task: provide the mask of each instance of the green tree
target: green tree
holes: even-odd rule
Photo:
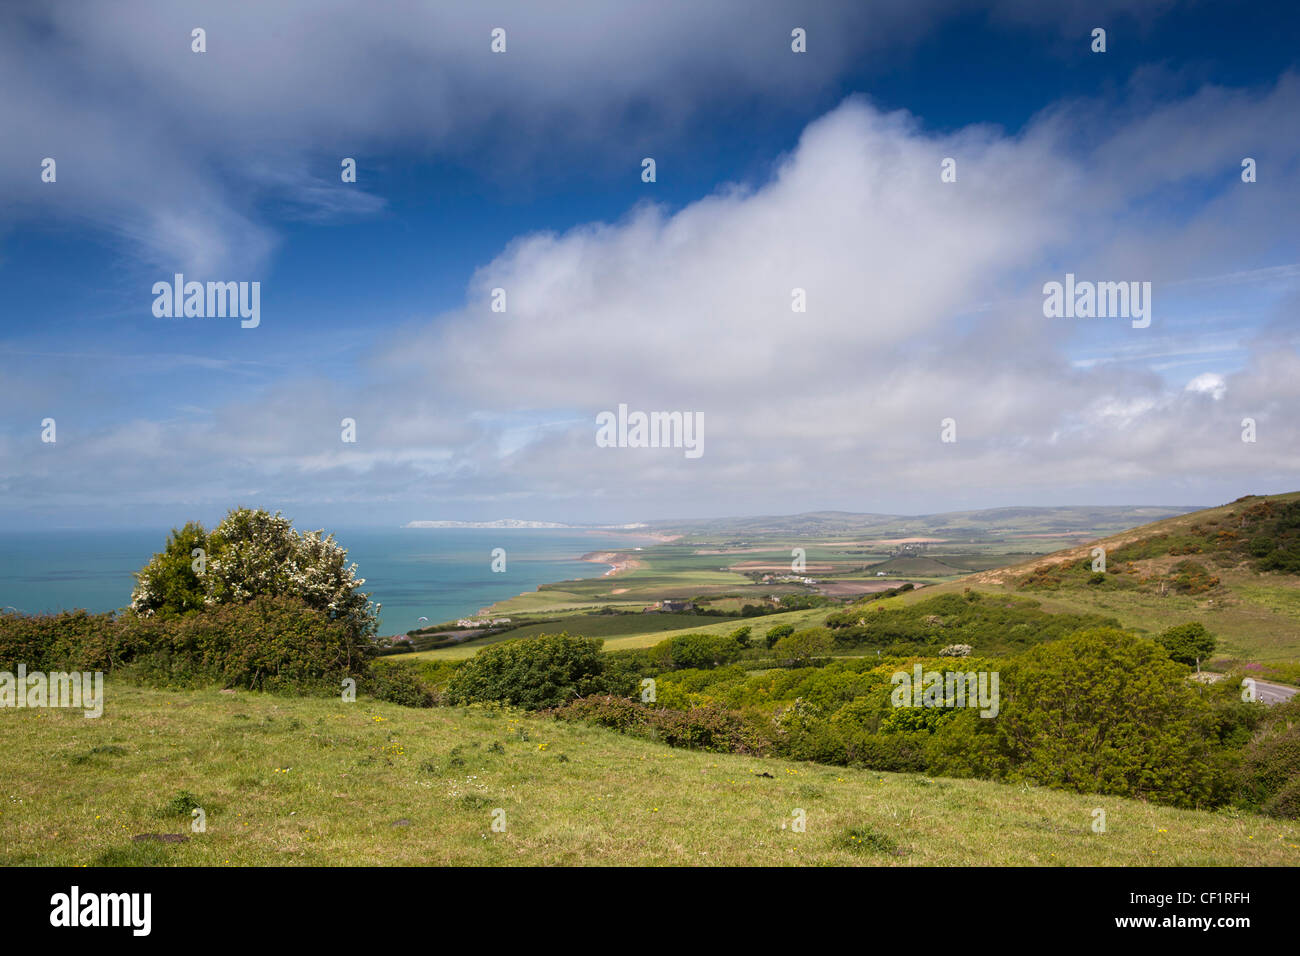
[[[676,636],[661,643],[655,647],[667,646],[669,664],[677,669],[694,668],[708,668],[730,663],[739,657],[743,649],[740,643],[732,635],[724,636],[702,633],[694,633]]]
[[[601,689],[600,639],[571,636],[564,633],[505,641],[485,647],[458,668],[447,685],[446,694],[451,700],[460,703],[493,701],[529,709],[553,707]]]
[[[834,641],[828,629],[824,627],[816,627],[793,632],[789,635],[781,638],[774,644],[772,650],[777,659],[785,663],[804,664],[815,658],[828,655],[834,646]]]
[[[180,529],[172,529],[162,552],[156,553],[148,564],[135,575],[137,583],[132,595],[131,608],[138,613],[184,613],[202,608],[205,602],[205,588],[198,569],[205,570],[208,548],[208,534],[199,522],[189,522]]]
[[[765,637],[766,645],[768,649],[772,649],[779,640],[794,633],[794,629],[793,625],[787,624],[781,624],[771,628],[766,632]]]
[[[1206,806],[1220,786],[1206,740],[1198,732],[1204,707],[1184,673],[1156,643],[1113,628],[1094,628],[1033,648],[1002,670],[1000,716],[979,723],[993,726],[999,753],[1010,760],[1012,777],[1063,789],[1138,797],[1183,806]]]
[[[1157,637],[1157,642],[1166,648],[1171,659],[1200,669],[1200,663],[1208,658],[1214,651],[1217,645],[1215,637],[1199,622],[1189,622],[1168,628]]]

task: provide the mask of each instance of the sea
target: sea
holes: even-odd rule
[[[550,583],[604,575],[610,568],[605,564],[580,561],[581,554],[650,545],[653,540],[633,535],[558,529],[344,528],[334,531],[335,540],[346,550],[372,600],[382,604],[379,634],[394,634],[467,616],[496,602]],[[0,606],[30,614],[76,609],[99,612],[121,609],[129,603],[135,573],[165,546],[168,530],[128,530],[0,532]],[[492,571],[492,551],[497,548],[505,549],[505,572]]]

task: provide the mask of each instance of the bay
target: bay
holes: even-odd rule
[[[653,543],[648,537],[564,529],[507,529],[345,528],[334,532],[374,600],[382,604],[380,634],[399,634],[422,625],[421,616],[433,624],[474,614],[479,609],[549,582],[601,576],[609,566],[577,560],[585,552],[626,548]],[[134,573],[164,546],[168,529],[82,531],[0,532],[0,604],[28,613],[50,613],[78,608],[97,613],[121,608],[129,603]],[[492,549],[506,549],[506,572],[491,571]]]

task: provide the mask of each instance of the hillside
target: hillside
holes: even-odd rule
[[[1035,598],[1050,610],[1091,611],[1113,615],[1132,628],[1153,632],[1184,621],[1199,621],[1220,637],[1220,656],[1238,661],[1271,663],[1300,661],[1300,492],[1269,496],[1248,496],[1229,504],[1168,518],[995,570],[983,571],[927,590],[929,595],[967,588],[1012,592]],[[1092,572],[1093,548],[1106,550],[1106,573],[1101,577]]]
[[[597,728],[483,708],[410,709],[362,698],[355,704],[241,692],[148,690],[111,680],[106,714],[96,721],[65,711],[11,711],[0,724],[0,771],[7,783],[0,816],[0,865],[568,865],[586,863],[617,865],[1300,865],[1300,824],[1254,816],[1179,810],[1111,797],[673,749]],[[206,833],[189,833],[190,809],[197,805],[206,812]],[[806,811],[806,833],[784,828],[796,808]],[[491,831],[492,810],[506,811],[506,832]],[[1106,833],[1091,832],[1096,807],[1106,810]],[[133,838],[148,834],[185,835],[185,843]],[[31,774],[31,754],[41,754],[41,773]]]

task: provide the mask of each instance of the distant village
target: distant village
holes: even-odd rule
[[[463,618],[456,621],[458,627],[470,628],[487,627],[511,623],[511,619],[507,617],[490,619],[485,617],[483,618]]]

